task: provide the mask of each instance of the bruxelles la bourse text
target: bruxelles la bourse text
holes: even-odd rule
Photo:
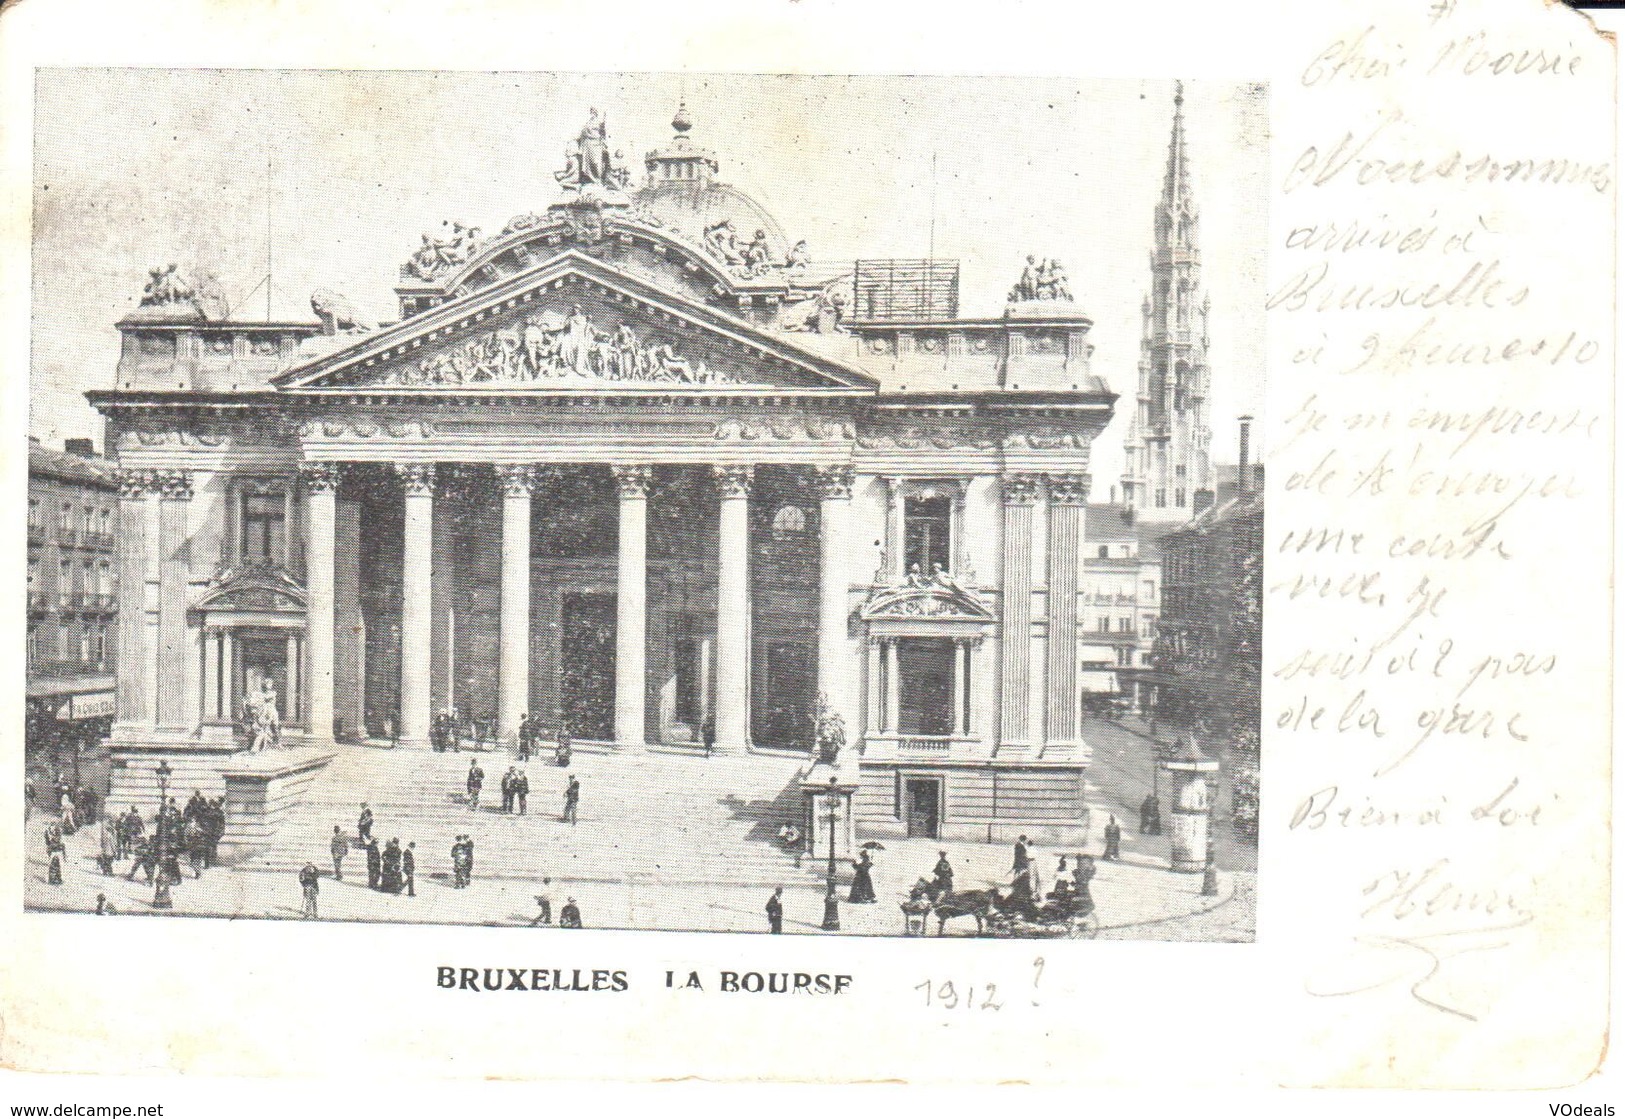
[[[572,968],[568,970],[557,968],[460,967],[441,965],[436,972],[437,988],[470,991],[498,991],[627,992],[631,986],[626,970]],[[720,970],[709,988],[725,993],[808,994],[840,994],[852,987],[852,976],[795,972],[742,972]],[[667,988],[707,990],[697,972],[682,973],[668,972],[666,978]]]

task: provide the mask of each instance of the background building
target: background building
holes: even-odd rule
[[[76,786],[83,781],[106,794],[106,772],[93,748],[110,730],[114,708],[117,632],[117,596],[113,570],[119,482],[110,463],[94,454],[90,440],[72,439],[60,452],[30,440],[27,539],[27,764],[31,780],[42,790],[60,775]]]

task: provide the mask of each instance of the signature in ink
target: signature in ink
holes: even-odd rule
[[[1351,938],[1358,951],[1324,968],[1321,972],[1354,970],[1355,975],[1345,979],[1307,979],[1305,990],[1316,997],[1350,996],[1406,983],[1414,1000],[1434,1010],[1472,1021],[1479,1020],[1449,988],[1449,980],[1458,976],[1463,957],[1506,949],[1513,942],[1510,934],[1532,923],[1536,915],[1502,886],[1463,887],[1448,877],[1449,859],[1440,858],[1420,871],[1396,868],[1371,880],[1361,894],[1371,900],[1358,916],[1365,922],[1399,923],[1401,931],[1395,933],[1376,928],[1360,932]],[[1412,925],[1433,918],[1470,915],[1480,918],[1480,923],[1411,932]]]

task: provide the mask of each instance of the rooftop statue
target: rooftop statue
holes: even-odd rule
[[[1072,302],[1072,297],[1064,268],[1060,261],[1052,258],[1039,262],[1035,256],[1029,254],[1020,278],[1008,296],[1008,302],[1055,301]]]
[[[565,151],[566,166],[554,174],[562,190],[579,191],[591,184],[613,191],[623,191],[630,183],[630,173],[625,166],[624,153],[616,150],[612,159],[608,145],[606,121],[594,107],[575,140]]]
[[[142,307],[165,306],[181,303],[190,303],[194,297],[194,289],[178,274],[178,265],[171,263],[164,267],[149,270],[150,279],[144,288],[140,303]]]
[[[442,222],[443,228],[450,226],[450,234],[437,238],[426,233],[422,235],[422,243],[404,267],[405,274],[420,280],[431,280],[443,273],[466,263],[481,246],[480,229],[460,222]]]

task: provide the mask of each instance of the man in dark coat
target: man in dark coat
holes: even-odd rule
[[[1030,863],[1027,838],[1024,834],[1019,836],[1014,846],[1014,854],[1012,868],[1012,873],[1019,874],[1025,871]]]
[[[1121,829],[1115,820],[1115,816],[1111,815],[1104,831],[1104,850],[1103,857],[1109,861],[1116,861],[1120,856]]]
[[[319,873],[313,862],[308,862],[297,875],[302,891],[303,906],[302,916],[307,919],[317,918],[317,902],[319,887]]]
[[[934,876],[935,884],[940,894],[946,894],[952,892],[954,879],[954,871],[945,851],[939,851],[939,859],[934,868]]]
[[[583,927],[580,911],[574,898],[570,896],[561,911],[559,927],[567,929],[579,929]]]
[[[565,792],[565,803],[562,821],[569,822],[572,826],[576,825],[580,793],[580,782],[572,775],[569,779]]]
[[[1142,803],[1140,813],[1141,817],[1140,830],[1141,834],[1160,835],[1160,807],[1155,794],[1148,793]]]
[[[522,769],[516,775],[514,780],[513,789],[518,814],[525,815],[527,811],[527,801],[529,789],[528,778]]]
[[[406,894],[415,898],[415,842],[409,842],[401,854],[401,869],[405,882]]]
[[[533,734],[528,714],[521,714],[517,730],[518,740],[518,757],[520,761],[528,761],[532,752]]]
[[[477,810],[479,806],[479,800],[484,778],[484,771],[478,764],[477,759],[472,759],[466,782],[469,806],[471,810]]]
[[[783,917],[782,894],[783,886],[778,886],[768,900],[765,907],[769,925],[769,934],[781,934]]]
[[[138,841],[144,838],[145,826],[137,809],[132,805],[123,818],[122,839],[124,844],[122,857],[130,854]]]
[[[372,829],[374,821],[374,816],[369,806],[363,803],[358,820],[358,836],[362,845],[366,845],[372,842]]]
[[[381,855],[376,840],[370,837],[365,845],[368,873],[368,884],[370,889],[377,890],[380,884],[382,869]]]
[[[501,804],[501,810],[505,815],[513,812],[515,796],[514,780],[516,771],[514,767],[510,766],[507,772],[503,774],[500,780]]]
[[[382,863],[380,885],[383,892],[394,894],[400,893],[403,885],[402,868],[402,852],[398,838],[392,838],[387,844],[381,856]]]

